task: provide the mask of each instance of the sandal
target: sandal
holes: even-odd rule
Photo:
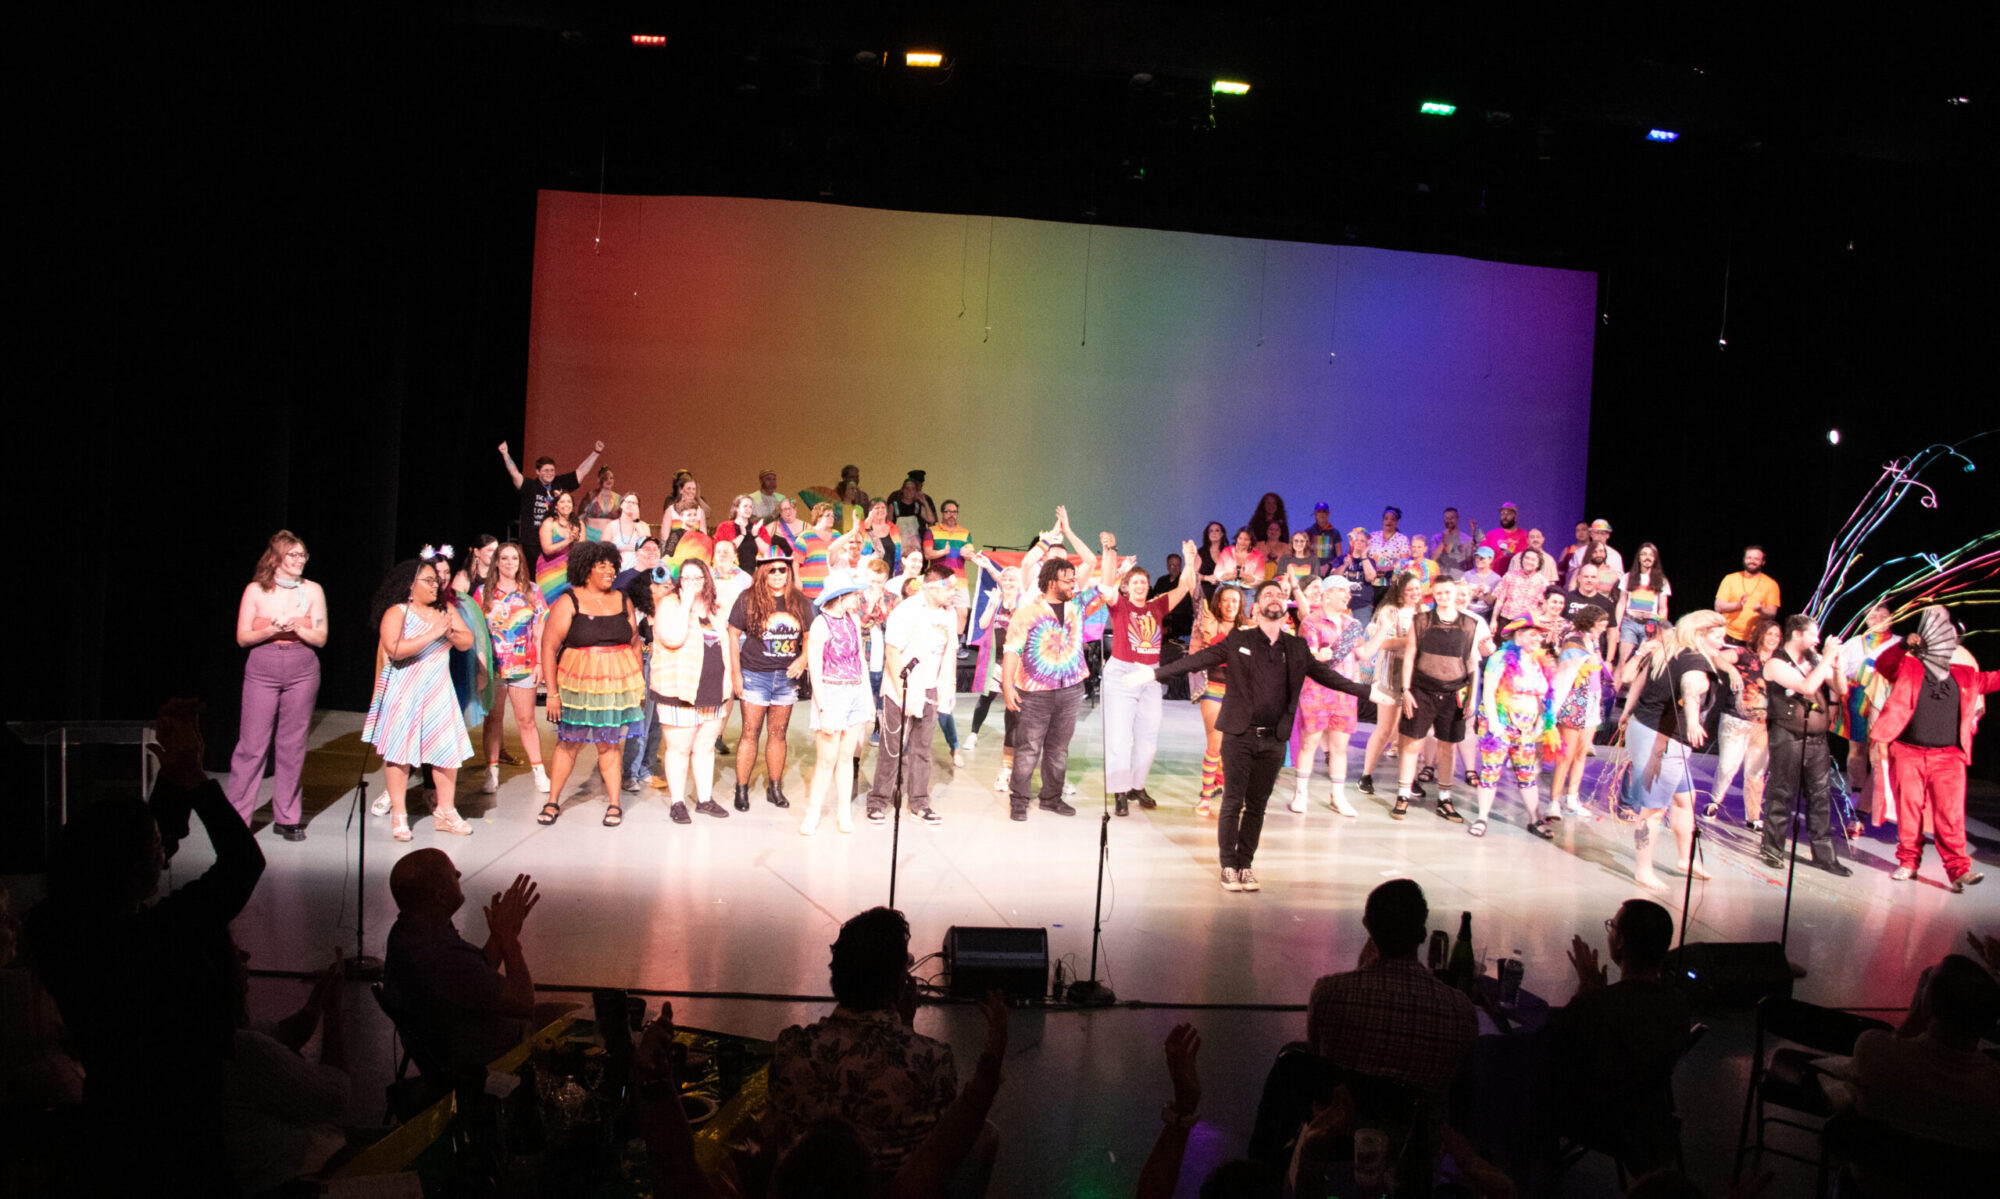
[[[1543,840],[1554,841],[1554,830],[1550,828],[1546,820],[1538,820],[1527,825],[1527,831]]]
[[[1409,809],[1409,798],[1398,795],[1390,814],[1393,819],[1401,820],[1405,818]]]
[[[1431,783],[1437,781],[1437,775],[1434,767],[1427,765],[1420,769],[1415,781],[1422,783]]]
[[[1486,819],[1475,819],[1468,827],[1469,834],[1475,837],[1483,837],[1486,833],[1488,825]]]
[[[1717,818],[1721,810],[1720,802],[1712,801],[1703,808],[1702,816],[1705,819],[1713,820]]]
[[[406,814],[394,814],[392,818],[391,836],[395,841],[405,842],[412,840],[412,835]]]
[[[460,836],[472,835],[473,828],[455,809],[439,809],[433,812],[434,830],[440,832]]]
[[[544,803],[536,818],[537,823],[544,826],[553,825],[561,814],[560,804],[553,800]]]
[[[609,804],[602,820],[602,824],[607,827],[615,827],[622,824],[622,807],[614,802]]]
[[[1454,823],[1464,823],[1464,817],[1456,809],[1450,800],[1440,798],[1435,807],[1435,812],[1441,818]]]

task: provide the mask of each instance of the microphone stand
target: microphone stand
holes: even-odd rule
[[[344,964],[345,978],[360,981],[372,981],[381,979],[384,967],[381,960],[365,953],[366,846],[368,824],[363,820],[357,841],[356,944],[354,955]],[[365,745],[346,825],[350,830],[354,827],[357,813],[364,812],[366,807],[366,781],[371,755]]]
[[[908,709],[910,675],[919,662],[913,657],[904,667],[900,676],[900,691],[903,697],[902,712],[902,724],[898,743],[897,766],[892,794],[892,848],[888,906],[894,909],[899,863],[900,820],[904,798],[904,770],[907,757],[911,751],[910,738],[915,721]],[[929,752],[929,746],[925,745],[924,752]]]
[[[1114,991],[1096,977],[1101,937],[1101,911],[1105,872],[1108,860],[1108,836],[1112,815],[1107,756],[1102,767],[1104,773],[1103,804],[1100,828],[1097,880],[1093,912],[1093,929],[1089,980],[1071,983],[1067,997],[1073,1005],[1087,1007],[1102,1007],[1114,1005],[1117,1001]],[[1110,688],[1115,685],[1111,679],[1107,661],[1100,683],[1099,704],[1103,744],[1108,747],[1108,697]]]

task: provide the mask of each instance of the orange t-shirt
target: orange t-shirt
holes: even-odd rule
[[[1744,607],[1728,616],[1726,635],[1739,642],[1747,642],[1753,627],[1761,615],[1758,609],[1763,606],[1777,607],[1780,602],[1780,587],[1770,576],[1761,573],[1753,577],[1739,571],[1725,577],[1718,589],[1716,600],[1718,604],[1741,601]]]

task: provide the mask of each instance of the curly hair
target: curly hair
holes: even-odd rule
[[[811,617],[810,606],[797,584],[796,571],[788,572],[784,589],[775,597],[766,582],[774,563],[765,563],[757,566],[749,589],[745,633],[754,636],[761,636],[771,618],[780,607],[792,615],[801,631],[808,627]]]
[[[434,569],[431,564],[413,558],[400,562],[392,567],[375,591],[370,608],[371,625],[379,627],[381,621],[390,609],[409,601],[413,585],[420,572]],[[440,588],[439,596],[433,606],[439,610],[445,610],[444,588]]]
[[[571,587],[580,589],[587,584],[590,573],[598,563],[608,561],[613,565],[615,573],[621,562],[621,553],[613,543],[601,541],[584,541],[574,545],[567,554],[566,577]]]
[[[837,1004],[852,1011],[872,1011],[886,1009],[894,1003],[908,964],[910,928],[905,917],[894,908],[878,907],[860,913],[843,924],[837,939],[831,947],[830,982]]]
[[[1253,538],[1260,541],[1264,539],[1260,534],[1268,523],[1277,523],[1281,528],[1281,539],[1289,538],[1290,528],[1287,514],[1283,499],[1276,493],[1265,493],[1258,501],[1251,517],[1245,526],[1253,531]],[[1266,501],[1276,500],[1275,512],[1269,513],[1265,511]]]
[[[304,542],[289,530],[281,529],[270,538],[266,549],[258,561],[253,574],[253,580],[263,591],[268,592],[274,590],[276,572],[286,554],[293,548],[306,549]]]

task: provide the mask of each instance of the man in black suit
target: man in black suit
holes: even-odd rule
[[[1230,891],[1255,891],[1261,888],[1251,869],[1269,797],[1284,761],[1301,685],[1309,677],[1327,688],[1358,696],[1367,694],[1367,685],[1348,680],[1314,657],[1306,643],[1283,626],[1286,592],[1280,582],[1270,581],[1256,588],[1252,604],[1256,624],[1239,630],[1215,645],[1154,669],[1156,681],[1229,662],[1229,684],[1216,725],[1224,733],[1221,750],[1225,787],[1218,827],[1222,887]],[[1135,685],[1144,683],[1144,675],[1133,675]]]

